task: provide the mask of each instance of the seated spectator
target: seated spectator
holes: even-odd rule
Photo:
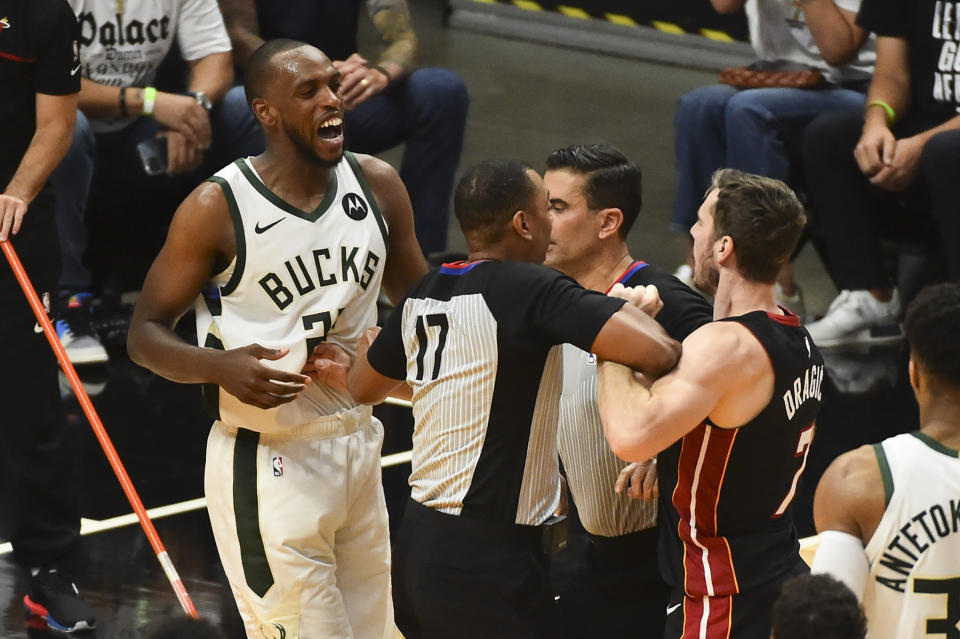
[[[960,324],[960,284],[950,283],[924,288],[908,308],[904,325],[910,347],[909,378],[919,406],[920,430],[859,448],[838,457],[822,476],[814,498],[814,521],[822,539],[812,565],[813,573],[828,573],[845,583],[863,603],[871,639],[922,637],[955,637],[960,627],[960,605],[957,576],[960,572],[960,534],[957,530],[957,497],[960,492],[960,338],[956,329]]]
[[[957,177],[960,173],[960,96],[956,87],[957,37],[953,3],[917,2],[905,0],[866,0],[857,21],[862,27],[877,33],[877,62],[865,113],[825,114],[812,123],[805,134],[803,152],[811,200],[823,238],[825,263],[840,293],[823,319],[810,325],[810,333],[818,345],[825,346],[872,340],[882,327],[899,319],[900,296],[884,263],[880,239],[884,222],[899,223],[895,236],[910,235],[913,242],[940,247],[950,281],[960,280],[960,217],[957,210]]]
[[[777,87],[740,90],[725,83],[697,88],[679,98],[675,118],[675,148],[677,171],[677,193],[673,222],[674,227],[685,233],[696,220],[696,214],[714,171],[725,166],[790,182],[794,174],[793,158],[798,156],[803,128],[816,116],[826,111],[860,112],[874,59],[873,39],[854,22],[861,0],[710,0],[719,13],[731,13],[743,7],[747,14],[751,43],[759,59],[771,66],[784,67],[788,64],[819,70],[827,82],[815,89]],[[778,300],[802,316],[801,300],[790,276],[781,278]],[[688,255],[688,266],[678,269],[677,276],[690,284],[692,256]]]
[[[841,582],[827,575],[804,575],[785,582],[780,597],[774,606],[771,639],[864,639],[866,635],[866,624],[863,613],[853,593]]]
[[[265,39],[290,38],[310,43],[327,53],[342,73],[342,91],[346,112],[346,147],[357,153],[376,154],[405,143],[399,172],[411,199],[415,216],[415,232],[424,254],[443,252],[446,246],[451,194],[462,148],[469,100],[465,85],[454,72],[439,68],[413,69],[417,43],[406,0],[366,0],[367,9],[385,47],[374,65],[357,52],[357,34],[360,0],[289,0],[281,4],[262,0],[219,0],[234,49],[234,60],[241,69],[250,55]],[[235,117],[240,121],[254,117],[243,103],[236,103]]]
[[[69,0],[80,24],[82,90],[71,149],[51,178],[57,197],[57,220],[63,257],[57,327],[59,335],[73,363],[105,362],[107,353],[89,329],[89,308],[93,279],[83,259],[88,244],[87,207],[93,185],[110,199],[119,192],[130,192],[142,207],[174,188],[188,189],[242,152],[243,135],[227,126],[218,105],[234,83],[229,39],[215,0]],[[157,68],[175,41],[190,67],[189,94],[172,94],[153,87]],[[148,176],[141,153],[145,144],[156,164]],[[122,211],[124,220],[142,214],[142,209]],[[241,87],[233,89],[243,99]]]

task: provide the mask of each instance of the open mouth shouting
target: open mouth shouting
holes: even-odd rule
[[[339,115],[334,115],[321,122],[317,130],[317,136],[325,143],[338,146],[343,143],[343,118]]]

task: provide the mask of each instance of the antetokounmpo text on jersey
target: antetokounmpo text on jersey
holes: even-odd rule
[[[936,504],[916,514],[900,528],[898,533],[888,545],[886,550],[879,559],[879,563],[890,571],[886,576],[878,572],[874,579],[879,583],[898,592],[905,592],[905,586],[911,571],[923,552],[950,534],[956,534],[960,528],[960,498],[943,505]]]

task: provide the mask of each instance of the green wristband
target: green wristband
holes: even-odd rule
[[[148,116],[152,116],[155,108],[157,92],[156,87],[147,87],[143,89],[143,103],[142,114]]]
[[[872,100],[867,105],[867,109],[873,106],[879,106],[886,112],[888,125],[892,125],[896,119],[896,114],[893,108],[889,104],[884,101],[880,100]]]

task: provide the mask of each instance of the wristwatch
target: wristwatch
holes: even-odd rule
[[[199,105],[209,112],[213,107],[212,103],[208,97],[202,92],[187,92],[194,97],[198,105]]]

